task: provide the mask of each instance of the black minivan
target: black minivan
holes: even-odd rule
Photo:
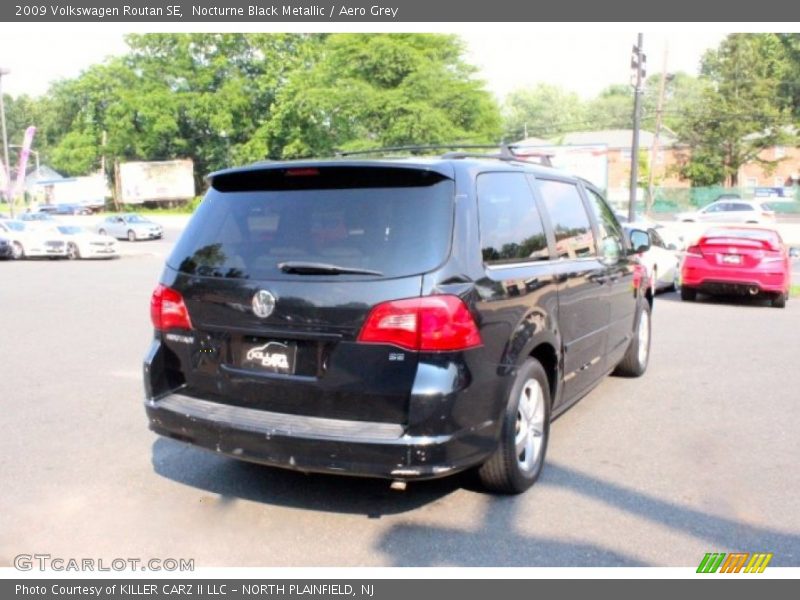
[[[628,240],[600,193],[587,182],[548,167],[515,160],[452,154],[434,158],[268,162],[212,173],[208,192],[174,248],[150,303],[155,336],[144,363],[146,409],[152,431],[239,459],[298,470],[388,478],[402,488],[406,481],[440,477],[475,467],[487,488],[504,493],[522,493],[541,473],[552,419],[582,397],[609,372],[638,377],[647,369],[652,298],[636,253],[648,249],[647,233],[635,231]]]

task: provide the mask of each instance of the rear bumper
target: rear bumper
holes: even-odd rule
[[[408,436],[404,425],[321,418],[276,413],[216,403],[175,393],[145,402],[150,429],[158,434],[185,442],[241,460],[306,472],[332,473],[405,480],[439,478],[481,463],[486,457],[486,431],[473,428],[442,436]]]
[[[752,269],[736,272],[731,269],[700,267],[696,267],[687,262],[681,270],[681,286],[692,288],[712,294],[748,294],[752,288],[758,288],[759,292],[770,293],[777,293],[786,292],[789,287],[789,278],[784,272],[761,269]]]

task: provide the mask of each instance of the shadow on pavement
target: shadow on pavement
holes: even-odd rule
[[[709,551],[766,551],[774,553],[773,566],[797,566],[800,562],[800,536],[746,524],[666,501],[615,483],[610,483],[568,467],[550,463],[546,467],[541,480],[532,490],[519,497],[489,497],[483,520],[476,523],[473,530],[410,524],[395,525],[383,535],[377,549],[389,556],[391,566],[648,566],[640,560],[593,544],[570,542],[519,533],[521,524],[534,522],[538,519],[558,519],[558,515],[537,514],[535,496],[538,490],[550,486],[558,486],[638,517],[707,542]],[[568,536],[581,532],[565,531]]]
[[[229,502],[238,498],[273,505],[318,511],[365,515],[370,518],[407,512],[433,502],[459,489],[468,475],[462,475],[431,481],[415,483],[409,492],[391,491],[388,480],[302,473],[243,462],[165,438],[158,438],[152,445],[152,463],[156,474],[174,481],[220,495],[222,502]]]

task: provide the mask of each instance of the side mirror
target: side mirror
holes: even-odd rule
[[[633,253],[640,253],[645,252],[650,249],[651,241],[648,232],[637,229],[631,229],[629,235],[630,245]]]

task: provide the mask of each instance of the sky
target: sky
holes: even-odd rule
[[[539,24],[507,24],[478,27],[465,26],[457,31],[468,45],[466,59],[480,69],[479,75],[499,100],[516,88],[531,86],[541,82],[558,85],[590,99],[609,84],[628,82],[631,48],[636,40],[636,30],[631,28],[611,31],[594,26],[544,27]],[[66,24],[54,29],[47,27],[23,28],[0,24],[0,66],[11,71],[2,81],[4,92],[15,96],[22,94],[37,95],[44,93],[51,81],[76,76],[84,69],[110,55],[123,54],[127,47],[123,41],[124,25],[106,24],[81,31],[67,30]],[[725,32],[676,26],[674,30],[645,32],[644,43],[649,73],[659,72],[662,67],[664,47],[668,45],[668,70],[697,74],[703,51],[717,46]]]

